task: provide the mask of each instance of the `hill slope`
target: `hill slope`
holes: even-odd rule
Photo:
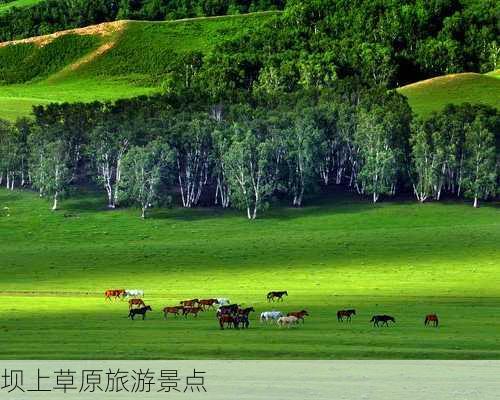
[[[443,108],[446,104],[479,103],[489,105],[500,109],[500,82],[498,70],[484,75],[473,73],[454,74],[430,79],[411,84],[398,89],[399,92],[407,97],[411,107],[419,116],[425,116],[434,111],[438,111]]]
[[[119,21],[34,38],[0,44],[0,82],[4,83],[0,88],[0,118],[12,119],[29,114],[33,105],[57,102],[96,101],[113,100],[166,90],[173,82],[172,69],[192,52],[206,54],[218,43],[245,29],[253,29],[274,13],[270,12],[233,16],[191,19],[167,22]]]
[[[13,0],[5,3],[0,3],[0,14],[1,14],[8,11],[9,10],[14,7],[20,8],[27,7],[34,5],[44,0]]]

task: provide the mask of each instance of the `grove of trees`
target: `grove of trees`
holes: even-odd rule
[[[300,207],[313,195],[332,186],[357,193],[376,202],[395,195],[414,195],[419,202],[453,197],[472,199],[474,205],[497,196],[500,158],[500,114],[496,109],[475,105],[451,106],[425,119],[414,118],[405,98],[395,92],[382,89],[361,89],[357,86],[342,84],[333,89],[295,93],[276,99],[250,97],[238,103],[211,103],[193,93],[136,98],[115,103],[67,104],[35,107],[33,120],[21,119],[14,123],[0,121],[0,184],[11,190],[27,187],[52,200],[54,211],[61,196],[69,196],[77,186],[95,185],[103,191],[110,208],[131,205],[139,206],[143,218],[152,206],[175,202],[185,208],[201,206],[235,207],[243,210],[249,219],[254,219],[274,201]]]

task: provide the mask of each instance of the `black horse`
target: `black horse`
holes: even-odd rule
[[[370,321],[371,322],[373,322],[374,327],[376,326],[378,327],[380,321],[382,324],[382,326],[389,326],[387,322],[391,322],[395,323],[396,322],[394,317],[386,315],[374,315]]]
[[[238,304],[232,304],[230,305],[224,305],[219,307],[216,313],[216,318],[218,318],[223,315],[234,315],[238,314],[239,306]]]
[[[283,301],[283,296],[288,296],[288,292],[286,291],[272,291],[267,294],[267,298],[268,302],[273,301],[276,299]]]
[[[142,315],[142,318],[144,321],[146,314],[147,311],[152,311],[152,308],[149,306],[139,308],[130,310],[129,313],[128,317],[134,320],[135,316],[138,314]]]

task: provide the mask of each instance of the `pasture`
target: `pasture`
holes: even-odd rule
[[[4,345],[0,347],[0,359],[336,359],[500,359],[500,223],[498,204],[486,204],[476,210],[466,203],[448,202],[421,204],[411,201],[372,204],[355,198],[332,194],[310,202],[303,209],[273,208],[251,223],[238,211],[165,209],[153,211],[150,218],[141,221],[137,209],[106,211],[103,197],[89,192],[62,202],[60,211],[51,213],[49,203],[30,192],[9,192],[0,188],[0,296],[4,305],[0,309],[0,336]],[[227,297],[241,305],[255,307],[248,330],[219,329],[214,310],[203,313],[197,318],[169,317],[166,322],[160,309],[191,298]],[[154,309],[145,319],[129,320],[127,301],[104,301],[104,290],[123,287],[145,289],[144,301]],[[286,312],[307,309],[310,315],[301,326],[288,329],[258,323],[259,312],[274,309]],[[369,321],[373,314],[393,314],[397,323],[387,328],[373,328]],[[357,308],[351,324],[336,322],[337,309]],[[288,290],[283,302],[268,303],[265,296],[269,290]],[[440,328],[424,327],[424,316],[436,312],[440,319]]]

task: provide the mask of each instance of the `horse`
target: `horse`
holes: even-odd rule
[[[287,316],[293,316],[297,317],[298,320],[302,320],[304,324],[305,320],[305,316],[309,316],[309,313],[305,310],[300,310],[302,311],[292,312],[287,313]]]
[[[242,308],[238,308],[237,313],[240,315],[247,316],[251,313],[249,312],[255,312],[255,309],[252,307],[248,307],[243,309]]]
[[[135,297],[139,298],[144,297],[144,290],[134,289],[126,289],[124,292],[124,297],[128,298],[129,297]]]
[[[300,320],[295,316],[282,316],[284,317],[281,317],[277,320],[277,324],[281,327],[287,326],[289,328],[293,325],[294,325],[298,324],[298,320]]]
[[[188,314],[192,314],[196,317],[197,317],[199,313],[203,311],[204,310],[200,307],[183,307],[182,311],[183,317],[184,315],[187,319]]]
[[[183,309],[183,306],[174,306],[172,307],[166,307],[163,309],[164,315],[164,319],[167,319],[167,314],[170,313],[176,315],[174,316],[178,316],[180,311],[184,310]]]
[[[275,301],[275,298],[277,298],[279,302],[279,300],[283,301],[283,296],[288,296],[288,295],[287,291],[272,291],[267,294],[267,299],[269,303],[271,301]]]
[[[230,305],[220,306],[217,311],[216,314],[216,318],[220,317],[222,315],[230,315],[237,314],[239,309],[239,306],[236,304],[232,304]]]
[[[260,314],[260,321],[261,323],[270,321],[277,320],[281,317],[285,316],[284,315],[282,312],[278,311],[265,311]]]
[[[236,317],[238,326],[241,325],[241,328],[244,329],[248,329],[249,327],[249,318],[248,314],[243,314]]]
[[[135,299],[131,299],[128,301],[129,307],[130,310],[131,308],[132,310],[133,306],[144,307],[146,306],[143,300],[138,298],[133,298]]]
[[[341,310],[337,311],[337,316],[338,322],[343,322],[345,317],[347,322],[351,322],[351,319],[352,315],[356,315],[356,311],[353,309],[350,309],[346,310]]]
[[[382,326],[389,326],[388,323],[390,321],[394,323],[396,323],[395,318],[391,316],[385,315],[374,315],[370,321],[371,322],[373,322],[373,326],[379,326],[379,322],[382,322]]]
[[[432,323],[434,327],[438,327],[439,323],[439,322],[438,318],[436,314],[430,314],[425,317],[425,321],[424,324],[425,326],[429,325],[430,327],[431,323]]]
[[[193,300],[189,300],[181,301],[180,304],[186,307],[192,307],[196,306],[197,303],[198,305],[199,300],[197,299],[191,299]]]
[[[226,305],[230,305],[231,303],[229,299],[227,298],[217,298],[216,301],[217,299],[217,304],[219,304],[221,306]]]
[[[214,304],[219,304],[217,299],[201,299],[203,300],[199,300],[199,305],[203,308],[209,309],[210,308],[214,309]]]
[[[124,289],[109,289],[111,290],[106,290],[104,294],[105,296],[105,300],[111,300],[111,298],[120,298],[120,296],[124,295],[125,291]]]
[[[238,329],[239,322],[239,318],[240,317],[227,314],[223,314],[218,317],[220,328],[222,330],[224,329],[224,325],[227,325],[228,328],[235,327],[233,328]]]
[[[139,314],[142,315],[142,318],[144,321],[146,314],[147,311],[152,311],[152,309],[149,305],[143,307],[134,309],[130,309],[128,317],[134,320],[135,316],[135,315]]]

